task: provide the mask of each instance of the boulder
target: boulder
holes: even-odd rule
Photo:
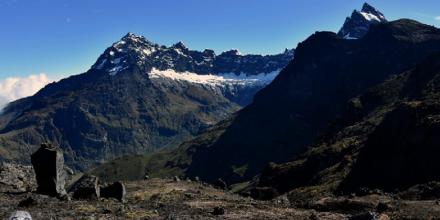
[[[120,201],[121,202],[123,202],[125,198],[126,192],[125,186],[122,182],[118,181],[112,184],[102,187],[101,188],[101,197],[108,198],[114,198]]]
[[[49,144],[42,144],[40,148],[33,154],[31,156],[31,161],[35,172],[37,183],[37,193],[43,194],[51,196],[63,196],[66,194],[65,185],[65,180],[64,159],[63,154],[60,148],[53,146]]]
[[[100,192],[99,181],[98,177],[91,175],[83,175],[78,181],[74,183],[70,190],[73,194],[73,198],[76,199],[96,200],[100,198]]]

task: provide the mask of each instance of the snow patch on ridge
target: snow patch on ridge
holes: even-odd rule
[[[185,71],[186,72],[177,72],[171,69],[165,70],[160,70],[153,68],[149,74],[149,79],[161,78],[165,78],[178,81],[186,81],[191,83],[202,84],[211,86],[215,86],[238,85],[244,86],[251,85],[264,85],[268,84],[279,74],[280,70],[277,70],[270,73],[262,73],[255,75],[248,75],[244,73],[237,75],[233,73],[226,73],[214,75],[215,74],[208,74],[204,75]]]
[[[375,15],[371,13],[363,12],[361,10],[360,14],[368,21],[377,20],[375,21],[381,22],[384,18],[381,19]]]

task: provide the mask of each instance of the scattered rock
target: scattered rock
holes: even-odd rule
[[[101,197],[100,196],[100,188],[98,184],[99,180],[98,177],[91,175],[85,175],[79,179],[72,187],[70,191],[73,192],[73,198],[75,199],[79,199],[96,200]]]
[[[180,182],[180,178],[178,176],[174,176],[173,179],[175,182]]]
[[[225,213],[225,212],[224,208],[220,207],[214,207],[213,212],[212,210],[211,214],[216,215],[224,215]]]
[[[375,213],[371,212],[364,212],[366,213],[362,213],[355,215],[354,215],[349,219],[352,220],[375,220],[377,216]]]
[[[194,180],[197,182],[200,182],[200,179],[197,175]]]
[[[320,220],[320,218],[315,214],[317,213],[313,213],[309,216],[309,220]]]
[[[356,199],[336,198],[327,197],[313,202],[309,203],[307,207],[320,211],[338,212],[347,213],[360,213],[365,214],[371,211],[376,209],[377,205],[374,201]]]
[[[228,188],[227,184],[226,183],[223,179],[219,178],[220,179],[217,179],[216,183],[215,181],[213,185],[217,188],[227,190]]]
[[[36,188],[35,175],[34,171],[32,166],[27,166],[15,164],[7,163],[2,163],[0,166],[0,184],[7,188],[9,192],[28,192],[32,191]]]
[[[124,201],[126,193],[126,189],[124,184],[122,182],[118,181],[119,182],[114,182],[113,184],[103,187],[101,187],[101,196],[105,198],[114,198],[122,202]]]
[[[65,185],[65,180],[64,159],[62,151],[57,147],[47,144],[43,143],[39,149],[35,153],[31,155],[31,161],[36,175],[37,185],[38,183],[37,193],[53,196],[61,196],[66,194]]]
[[[357,215],[353,215],[350,219],[351,220],[390,220],[389,216],[384,214],[378,214],[374,212],[366,212]]]
[[[25,208],[37,205],[38,203],[33,197],[29,197],[19,202],[18,207],[25,207]]]
[[[391,219],[388,215],[384,214],[380,214],[377,219],[378,220],[390,220]]]
[[[390,204],[381,202],[379,202],[376,208],[376,211],[380,213],[390,210],[392,208]]]

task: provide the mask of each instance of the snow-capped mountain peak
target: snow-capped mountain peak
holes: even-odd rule
[[[358,39],[363,37],[368,32],[370,25],[384,22],[388,22],[382,13],[372,6],[365,2],[361,11],[354,10],[351,16],[346,19],[344,24],[340,31],[338,32],[338,36],[347,39]]]
[[[276,55],[243,55],[236,49],[230,50],[217,55],[213,50],[207,49],[203,51],[190,50],[183,42],[178,42],[169,47],[159,45],[149,41],[145,38],[129,32],[105,51],[98,59],[96,63],[92,66],[92,69],[104,71],[113,76],[131,67],[136,66],[148,74],[153,68],[164,71],[173,70],[178,73],[188,72],[205,75],[208,74],[215,75],[228,73],[239,75],[255,75],[271,73],[283,68],[293,57],[294,50],[292,49]]]
[[[367,14],[372,15],[378,18],[379,21],[386,20],[384,15],[379,11],[375,8],[367,3],[364,3],[363,7],[362,8],[361,12],[363,12]]]

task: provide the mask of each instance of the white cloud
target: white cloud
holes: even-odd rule
[[[436,16],[435,19],[436,20],[440,21],[440,16]]]
[[[10,77],[0,81],[0,110],[8,103],[15,100],[25,97],[30,96],[34,94],[42,88],[49,83],[53,81],[44,73],[34,74],[24,77]]]

